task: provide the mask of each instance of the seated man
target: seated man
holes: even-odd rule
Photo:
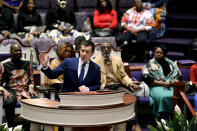
[[[152,28],[155,22],[154,23],[154,19],[151,13],[147,10],[143,8],[141,0],[135,0],[135,4],[134,7],[126,11],[126,12],[122,18],[121,23],[121,25],[124,29],[122,36],[119,38],[118,43],[123,44],[118,46],[122,47],[120,46],[124,45],[128,45],[123,49],[122,55],[123,61],[132,61],[135,56],[139,57],[139,59],[142,59],[145,47],[145,44],[148,38],[148,33]],[[136,43],[131,42],[132,40],[136,40]],[[125,42],[127,43],[129,44],[125,44]]]
[[[11,58],[8,59],[2,62],[2,64],[0,68],[0,88],[4,93],[5,111],[6,117],[8,124],[9,127],[13,127],[16,126],[14,122],[15,110],[16,104],[20,99],[27,98],[36,97],[37,95],[34,90],[33,79],[32,74],[30,61],[21,59],[22,55],[22,51],[20,45],[19,45],[16,43],[15,43],[10,46],[10,50]]]
[[[110,55],[112,46],[108,43],[102,43],[101,46],[101,55],[95,58],[93,61],[99,65],[101,69],[101,89],[113,90],[117,90],[121,89],[125,91],[126,93],[130,93],[132,92],[139,87],[137,82],[132,81],[125,72],[123,63],[121,59],[122,58],[120,58],[116,56]],[[121,131],[126,131],[126,124],[122,123],[124,124],[119,124],[117,128]]]

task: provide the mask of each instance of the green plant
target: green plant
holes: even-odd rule
[[[0,125],[0,131],[24,131],[24,128],[23,130],[22,125],[19,125],[17,126],[13,129],[12,127],[10,128],[9,129],[7,123],[2,123],[4,124]]]
[[[161,121],[156,120],[157,124],[157,128],[153,127],[152,125],[148,125],[148,128],[152,131],[159,131],[157,130],[164,131],[197,131],[197,121],[196,116],[193,117],[190,122],[187,120],[185,114],[183,114],[178,106],[176,104],[175,108],[174,115],[173,119],[166,120],[162,119],[161,120]]]

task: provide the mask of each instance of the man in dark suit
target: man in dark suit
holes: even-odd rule
[[[40,53],[39,57],[40,63],[41,63],[43,67],[42,70],[47,77],[51,79],[54,79],[58,77],[59,75],[64,74],[64,82],[62,92],[66,92],[79,91],[84,92],[88,91],[92,91],[99,90],[100,88],[100,67],[96,64],[90,60],[90,59],[93,54],[95,48],[94,43],[93,43],[90,41],[85,41],[83,42],[82,42],[80,50],[80,57],[78,58],[67,58],[63,60],[63,61],[56,69],[52,70],[47,65],[47,64],[49,60],[49,56],[48,59],[45,55],[45,53]]]

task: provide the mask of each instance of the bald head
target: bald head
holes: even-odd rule
[[[10,52],[12,61],[19,61],[20,60],[22,56],[22,52],[21,47],[19,44],[15,43],[11,45],[10,48]]]
[[[102,56],[105,58],[109,58],[110,56],[112,45],[109,43],[105,42],[101,44],[101,48]]]

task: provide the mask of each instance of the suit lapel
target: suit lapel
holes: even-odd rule
[[[77,59],[74,59],[73,64],[72,63],[73,69],[74,69],[76,73],[75,74],[76,79],[78,80],[78,70],[79,58],[75,58]]]
[[[90,80],[91,76],[92,78],[93,70],[93,64],[91,60],[89,63],[89,66],[88,71],[83,81],[81,82],[85,82],[89,80]]]

